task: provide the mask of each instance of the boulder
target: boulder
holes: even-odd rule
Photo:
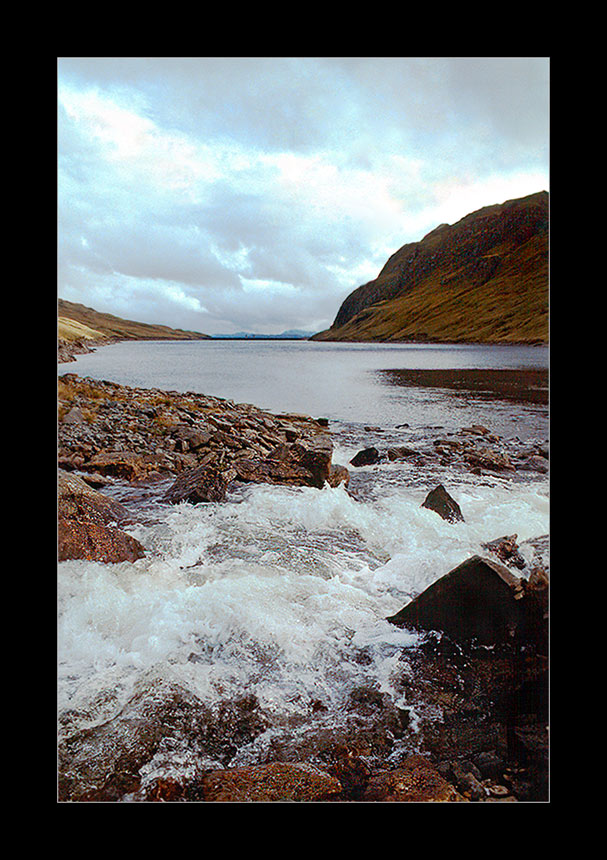
[[[421,506],[437,512],[444,520],[451,522],[465,521],[460,508],[456,501],[451,497],[442,484],[441,484],[429,492]]]
[[[420,755],[416,754],[408,757],[399,768],[389,771],[380,772],[371,776],[364,794],[362,800],[368,802],[465,802],[466,800],[452,785],[448,783],[427,759]]]
[[[331,464],[329,471],[329,475],[326,482],[332,487],[336,487],[340,484],[348,485],[350,478],[350,473],[345,467],[337,464]]]
[[[66,473],[59,469],[57,489],[58,501],[58,560],[79,559],[109,563],[115,563],[123,561],[133,561],[144,556],[145,552],[143,547],[136,539],[117,527],[116,523],[123,523],[129,519],[128,511],[119,503],[109,498],[91,487],[77,475]]]
[[[99,492],[90,486],[79,476],[58,469],[57,495],[58,499],[58,518],[63,519],[77,519],[91,521],[101,525],[125,522],[129,517],[128,511],[121,504]]]
[[[332,443],[330,437],[323,434],[308,439],[276,445],[265,457],[245,457],[235,460],[233,465],[238,479],[245,482],[267,483],[317,487],[321,488],[330,480],[331,472]]]
[[[508,642],[543,644],[547,641],[547,603],[541,599],[547,595],[547,584],[539,581],[531,586],[497,561],[479,556],[473,556],[439,579],[388,620],[399,627],[441,631],[455,640],[474,640],[486,645]]]
[[[175,504],[185,501],[193,503],[223,501],[226,496],[228,485],[236,475],[235,469],[224,469],[214,464],[202,465],[186,470],[178,476],[175,481],[164,494],[163,500],[171,504]]]
[[[312,765],[304,763],[271,763],[254,766],[225,769],[211,772],[202,779],[201,787],[203,800],[209,802],[298,802],[325,801],[338,798],[342,790],[340,782],[329,774]]]
[[[514,471],[515,467],[512,463],[507,453],[495,451],[487,448],[471,450],[464,455],[464,458],[469,465],[476,467],[500,471],[505,470],[510,471]]]
[[[104,563],[116,563],[124,561],[134,561],[144,556],[145,552],[143,546],[134,538],[118,528],[97,523],[91,521],[66,518],[61,518],[58,523],[58,561],[75,560],[86,560]]]
[[[360,451],[351,459],[350,464],[357,467],[374,464],[378,462],[380,458],[379,451],[374,447],[370,447]]]

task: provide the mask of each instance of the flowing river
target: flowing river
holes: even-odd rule
[[[343,723],[354,690],[374,688],[410,714],[409,731],[392,749],[396,761],[401,746],[413,747],[416,724],[425,716],[410,705],[400,683],[406,651],[419,637],[384,620],[421,591],[495,537],[517,533],[519,543],[549,533],[549,481],[546,473],[529,471],[504,476],[453,469],[434,460],[423,467],[403,460],[353,468],[348,489],[235,485],[224,503],[168,506],[142,495],[139,522],[129,530],[146,548],[145,559],[110,565],[75,560],[58,565],[58,699],[61,737],[106,725],[120,715],[142,719],[152,700],[178,688],[210,709],[243,696],[253,697],[264,720],[259,732],[236,734],[230,754],[192,747],[183,735],[167,736],[145,768],[144,778],[265,761],[273,744],[290,742],[319,727],[333,728]],[[250,403],[273,412],[297,412],[328,419],[334,442],[333,462],[347,465],[361,447],[422,446],[438,435],[456,434],[463,427],[480,423],[520,450],[548,440],[548,350],[544,347],[333,344],[292,341],[203,341],[195,342],[124,342],[99,349],[58,370],[134,386],[198,392]],[[436,483],[442,483],[460,505],[466,521],[450,524],[420,504]]]

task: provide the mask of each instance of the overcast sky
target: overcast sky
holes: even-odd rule
[[[399,58],[349,57],[77,58],[58,58],[58,296],[124,317],[210,333],[249,331],[275,333],[294,328],[316,331],[329,327],[346,295],[377,275],[389,256],[404,244],[419,240],[440,223],[453,223],[479,207],[549,189],[549,58]]]

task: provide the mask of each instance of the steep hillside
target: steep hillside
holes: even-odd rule
[[[387,262],[376,279],[354,290],[344,301],[331,328],[313,336],[312,340],[371,341],[537,343],[548,342],[549,265],[548,252],[549,194],[543,192],[481,209],[468,215],[453,225],[442,224],[418,242],[403,245]]]
[[[205,339],[210,336],[199,332],[175,329],[162,325],[149,324],[123,319],[107,313],[102,313],[86,306],[58,298],[58,340],[71,341],[85,339],[103,340],[105,338],[130,339],[173,339],[182,340]]]

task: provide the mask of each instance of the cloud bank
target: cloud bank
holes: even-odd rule
[[[548,188],[549,66],[548,58],[58,58],[58,295],[130,319],[213,333],[246,330],[272,334],[293,328],[317,331],[329,326],[346,294],[377,275],[388,257],[406,242],[416,241],[440,223],[452,223],[477,208]]]

